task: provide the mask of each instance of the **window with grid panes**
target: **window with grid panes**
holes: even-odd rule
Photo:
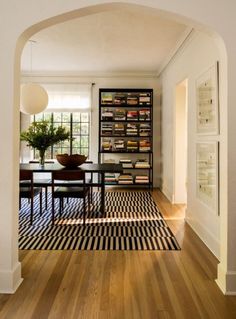
[[[89,156],[89,142],[90,120],[90,112],[72,112],[74,113],[66,112],[45,112],[33,116],[31,120],[39,122],[37,121],[47,120],[52,122],[53,126],[64,126],[70,133],[70,137],[74,139],[70,141],[65,141],[58,144],[54,145],[47,150],[45,155],[46,159],[51,159],[56,158],[56,154],[61,154],[65,153],[70,154],[81,154]],[[34,149],[34,158],[38,160],[39,156],[38,151]]]

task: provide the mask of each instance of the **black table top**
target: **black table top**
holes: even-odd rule
[[[80,170],[91,173],[107,173],[105,172],[114,173],[122,173],[123,171],[122,164],[105,163],[99,164],[82,164],[81,166],[74,168],[66,168],[61,165],[58,163],[45,163],[44,166],[40,166],[39,163],[29,163],[31,164],[26,163],[22,163],[21,165],[20,163],[20,169],[29,170],[35,172],[50,172],[54,171],[63,170],[75,171]]]

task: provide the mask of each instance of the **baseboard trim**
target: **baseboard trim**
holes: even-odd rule
[[[161,191],[170,202],[172,203],[172,196],[171,192],[169,192],[167,188],[163,186],[159,189],[161,189]]]
[[[218,270],[217,268],[218,275],[217,273],[218,278],[215,281],[218,286],[223,293],[224,295],[235,296],[236,296],[236,271],[225,271],[220,262],[220,264],[218,264]]]
[[[214,255],[218,260],[220,257],[220,243],[208,230],[208,229],[198,221],[193,221],[193,219],[191,217],[191,212],[190,214],[187,208],[186,213],[185,221],[193,230],[204,243],[208,248]]]
[[[5,294],[11,294],[15,293],[17,289],[20,285],[22,283],[23,279],[21,276],[21,263],[19,262],[17,262],[13,270],[12,271],[8,271],[0,270],[0,293]]]

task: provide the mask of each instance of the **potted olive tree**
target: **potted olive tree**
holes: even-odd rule
[[[61,126],[57,127],[53,127],[52,123],[48,121],[41,121],[39,122],[32,122],[27,131],[21,132],[20,137],[21,141],[26,141],[27,145],[39,151],[39,161],[41,165],[44,165],[45,159],[45,153],[48,148],[49,147],[62,141],[70,139],[70,134],[65,127]]]

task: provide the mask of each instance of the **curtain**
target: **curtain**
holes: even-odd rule
[[[74,111],[83,112],[89,112],[91,109],[91,90],[92,84],[80,84],[72,83],[56,84],[58,83],[50,84],[44,84],[40,84],[45,88],[48,94],[49,98],[47,109],[44,111],[53,112],[76,112]]]

